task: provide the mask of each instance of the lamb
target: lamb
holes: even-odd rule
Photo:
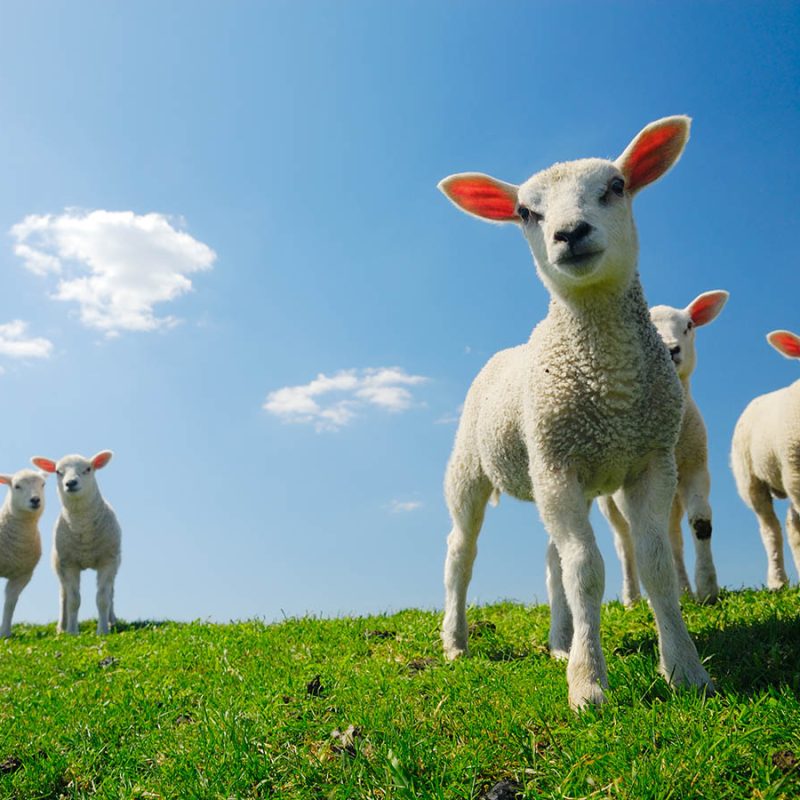
[[[112,452],[105,450],[88,459],[78,455],[67,455],[57,463],[46,457],[33,457],[32,462],[47,473],[56,473],[62,507],[54,529],[52,563],[60,582],[60,611],[57,631],[78,634],[78,611],[80,604],[80,574],[83,569],[97,570],[97,635],[107,634],[110,626],[116,623],[113,606],[114,582],[121,560],[120,544],[121,530],[114,511],[102,496],[95,478],[95,471],[105,467],[112,457]]]
[[[438,186],[459,209],[485,220],[518,224],[529,243],[539,276],[551,294],[548,316],[534,328],[528,343],[500,352],[490,359],[469,388],[445,478],[445,496],[452,520],[444,572],[446,593],[442,637],[446,657],[451,660],[467,653],[466,596],[487,501],[503,492],[536,503],[550,539],[547,560],[551,615],[550,648],[555,656],[568,657],[567,677],[570,706],[577,709],[606,700],[607,670],[599,635],[605,568],[588,518],[592,499],[610,493],[633,532],[638,565],[654,609],[660,644],[660,669],[670,683],[714,690],[681,617],[677,584],[667,537],[669,514],[678,481],[674,453],[682,417],[683,391],[667,350],[650,319],[637,271],[638,242],[631,206],[633,195],[665,173],[679,159],[689,135],[690,118],[674,115],[646,125],[616,161],[595,158],[555,164],[518,186],[476,172],[446,177]]]
[[[732,439],[731,464],[739,495],[756,515],[768,561],[767,585],[770,590],[780,589],[790,583],[784,568],[783,539],[781,525],[774,511],[773,497],[790,500],[786,521],[787,536],[796,568],[800,574],[800,379],[786,387],[760,396],[751,401],[737,421]],[[767,341],[786,358],[800,359],[800,336],[785,330],[777,330],[768,334]]]
[[[24,469],[12,475],[0,474],[0,484],[8,485],[9,489],[0,511],[0,577],[7,578],[2,624],[0,628],[0,637],[10,638],[12,617],[20,594],[29,582],[41,556],[41,541],[38,524],[44,509],[44,495],[45,477],[38,471]]]
[[[718,599],[719,589],[711,549],[711,509],[709,504],[710,480],[707,461],[707,433],[701,414],[690,392],[690,378],[696,364],[695,336],[697,328],[713,321],[721,311],[730,295],[724,289],[701,293],[684,310],[662,305],[651,308],[650,316],[659,334],[669,350],[683,388],[684,400],[683,418],[676,448],[676,460],[678,472],[678,490],[673,500],[669,524],[670,541],[680,590],[691,595],[692,591],[684,562],[681,520],[685,509],[693,532],[696,555],[695,574],[697,597],[701,602],[712,603]],[[622,565],[623,576],[622,599],[625,606],[631,606],[640,599],[639,584],[633,543],[628,526],[611,497],[599,498],[598,505],[614,531],[616,549]]]

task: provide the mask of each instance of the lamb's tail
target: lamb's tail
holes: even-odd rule
[[[501,495],[501,490],[494,488],[490,496],[489,501],[493,507],[497,507],[499,503]]]

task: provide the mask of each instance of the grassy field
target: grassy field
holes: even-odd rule
[[[439,614],[417,611],[361,619],[292,619],[272,626],[253,621],[229,625],[160,623],[121,625],[118,632],[99,640],[88,623],[77,638],[55,637],[54,627],[16,626],[14,639],[0,643],[0,798],[41,798],[353,798],[543,798],[800,798],[800,591],[793,589],[775,593],[745,591],[726,594],[714,608],[684,604],[688,624],[720,692],[708,700],[689,692],[673,693],[656,673],[655,634],[647,603],[627,612],[616,602],[603,607],[603,635],[611,682],[610,703],[575,716],[567,707],[564,665],[550,659],[545,649],[548,609],[505,604],[470,609],[472,658],[448,665],[439,651]]]

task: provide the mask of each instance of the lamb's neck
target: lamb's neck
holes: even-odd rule
[[[593,333],[593,338],[603,339],[609,336],[615,339],[620,338],[620,332],[652,326],[647,305],[637,272],[625,287],[618,289],[598,289],[594,291],[589,290],[564,296],[552,295],[548,316],[565,321],[586,333]]]
[[[80,494],[72,496],[66,494],[62,496],[62,514],[68,522],[80,522],[84,520],[96,518],[103,510],[105,505],[102,496],[98,491],[90,495]]]

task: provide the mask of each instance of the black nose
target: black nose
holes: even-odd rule
[[[30,505],[34,508],[38,508],[40,506],[41,502],[40,498],[36,497],[32,497],[30,501]]]
[[[673,357],[679,354],[680,354],[681,350],[680,346],[676,346],[669,349],[670,355]]]
[[[69,479],[71,480],[66,481],[65,486],[69,489],[73,489],[77,487],[78,485],[78,480],[76,479]]]
[[[585,221],[581,221],[570,230],[564,229],[556,231],[554,235],[554,240],[560,242],[566,242],[571,248],[582,239],[586,237],[594,228]]]

